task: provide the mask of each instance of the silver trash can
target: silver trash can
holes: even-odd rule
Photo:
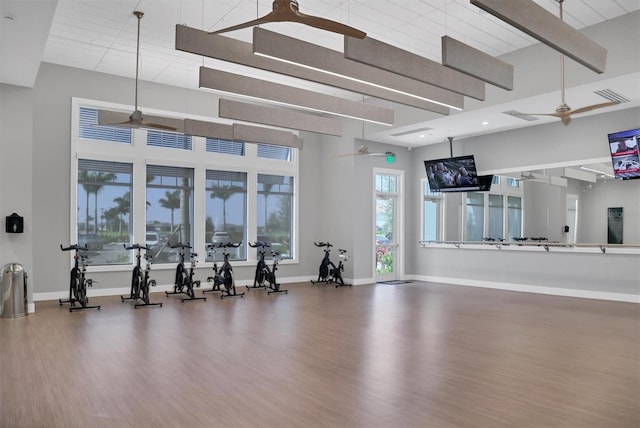
[[[24,266],[16,263],[11,263],[2,267],[0,274],[0,318],[13,318],[25,316],[27,313],[27,274]]]

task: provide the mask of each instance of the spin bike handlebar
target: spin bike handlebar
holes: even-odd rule
[[[314,242],[314,245],[318,247],[326,247],[328,248],[333,247],[333,244],[331,244],[328,242]]]
[[[248,245],[253,248],[261,247],[263,248],[267,248],[271,246],[270,244],[264,241],[258,241],[254,242],[249,242]]]
[[[187,248],[191,249],[192,247],[188,244],[177,243],[177,244],[170,245],[170,248],[180,248],[182,249]]]
[[[147,251],[151,249],[145,245],[135,244],[133,244],[129,246],[126,245],[128,244],[123,244],[123,246],[126,250],[130,250],[135,249],[141,250],[143,249]]]
[[[242,241],[238,242],[234,242],[218,243],[217,245],[213,244],[209,244],[207,248],[237,248],[241,246],[242,242]]]
[[[69,247],[63,247],[62,243],[61,245],[60,243],[60,247],[62,251],[68,251],[73,250],[78,251],[83,250],[81,251],[86,251],[89,249],[88,248],[85,243],[85,245],[84,247],[80,246],[77,244],[70,245]]]

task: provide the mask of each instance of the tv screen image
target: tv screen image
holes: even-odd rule
[[[431,191],[438,192],[457,192],[489,190],[491,184],[492,176],[478,176],[474,157],[473,155],[462,156],[424,161],[425,168]]]
[[[631,179],[636,179],[640,178],[640,155],[639,150],[640,132],[640,128],[608,134],[609,147],[611,155],[614,174],[615,178],[624,180]]]

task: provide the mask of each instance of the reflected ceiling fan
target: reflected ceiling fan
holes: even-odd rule
[[[324,30],[360,39],[366,38],[366,33],[352,27],[330,20],[316,16],[306,15],[299,11],[298,0],[274,0],[272,4],[272,12],[260,18],[240,24],[212,32],[209,34],[218,34],[233,31],[267,23],[278,22],[294,22],[303,24]]]
[[[591,105],[575,109],[571,109],[565,102],[565,69],[564,62],[565,56],[561,53],[561,102],[560,106],[556,108],[555,112],[551,113],[519,113],[518,115],[527,116],[525,115],[536,116],[551,116],[559,118],[566,127],[571,121],[571,115],[583,113],[601,108],[603,108],[618,104],[618,102],[613,101]],[[559,14],[560,20],[563,20],[563,4],[564,0],[556,0],[559,4]]]
[[[389,151],[385,152],[370,152],[368,148],[364,142],[363,142],[359,148],[355,153],[350,153],[338,155],[334,156],[337,157],[357,156],[361,155],[378,156],[390,156],[395,157],[394,153]]]
[[[138,108],[138,93],[140,45],[140,22],[144,14],[142,11],[134,11],[133,14],[138,19],[137,26],[136,62],[135,89],[135,108],[133,113],[129,116],[129,120],[123,122],[106,124],[104,125],[111,126],[134,128],[149,128],[167,131],[176,131],[177,128],[161,124],[148,122],[144,118],[142,113]]]

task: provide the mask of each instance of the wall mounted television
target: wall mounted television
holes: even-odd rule
[[[462,156],[430,160],[425,160],[424,163],[430,189],[434,192],[456,192],[479,191],[486,191],[490,190],[492,180],[494,176],[478,176],[474,156],[472,155]]]
[[[614,174],[615,178],[624,180],[640,178],[640,156],[639,152],[640,132],[640,128],[608,134],[609,147],[612,160]]]

